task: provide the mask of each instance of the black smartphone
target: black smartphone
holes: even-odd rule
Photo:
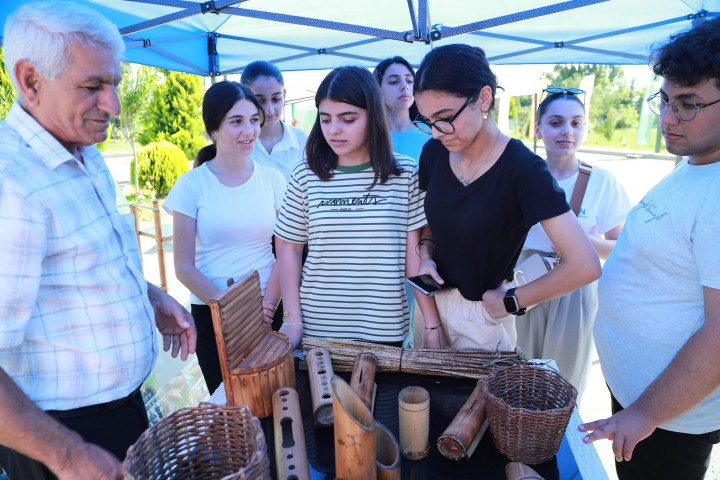
[[[415,289],[425,296],[429,297],[437,294],[443,292],[457,288],[457,285],[446,282],[440,286],[431,276],[427,274],[407,278],[407,282]]]

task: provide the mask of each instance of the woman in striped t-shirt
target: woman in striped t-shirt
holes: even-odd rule
[[[409,315],[404,286],[408,245],[417,245],[419,230],[425,223],[416,165],[407,157],[393,155],[380,89],[368,70],[358,67],[341,67],[332,71],[321,83],[315,98],[318,114],[307,143],[307,159],[294,169],[275,230],[285,315],[281,332],[286,333],[296,347],[303,335],[399,344],[408,333]],[[301,252],[306,242],[310,250],[305,264],[301,267]]]

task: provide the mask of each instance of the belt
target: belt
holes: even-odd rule
[[[119,399],[104,403],[66,410],[47,410],[46,413],[56,419],[60,419],[77,417],[102,414],[128,404],[135,398],[140,397],[141,402],[142,399],[140,391],[140,386],[127,396]]]

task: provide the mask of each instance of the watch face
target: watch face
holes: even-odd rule
[[[513,294],[509,296],[505,296],[503,299],[504,305],[508,313],[514,313],[519,310],[519,308],[516,300]]]

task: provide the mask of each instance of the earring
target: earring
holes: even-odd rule
[[[489,115],[487,110],[483,111],[482,112],[482,117],[484,120],[488,118],[488,114]]]

